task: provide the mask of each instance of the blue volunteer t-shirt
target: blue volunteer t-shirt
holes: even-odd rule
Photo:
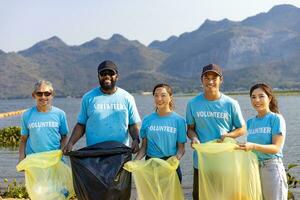
[[[21,119],[21,135],[27,135],[28,137],[26,145],[25,154],[27,155],[33,153],[35,153],[60,149],[61,147],[60,140],[61,142],[61,137],[66,135],[69,131],[66,118],[65,112],[60,109],[56,107],[52,106],[51,110],[47,112],[39,112],[36,107],[33,107],[24,112]]]
[[[249,142],[251,142],[265,145],[272,144],[272,140],[273,136],[280,135],[286,136],[286,126],[285,121],[282,115],[276,113],[270,112],[265,115],[265,116],[261,118],[257,117],[250,118],[247,122],[247,133],[248,131],[247,140]],[[283,157],[282,152],[283,144],[279,153],[275,154],[270,154],[257,151],[253,151],[257,156],[259,160],[265,160],[279,157]]]
[[[216,139],[220,139],[222,135],[232,131],[237,128],[241,128],[245,123],[240,107],[237,101],[221,93],[221,97],[217,100],[210,101],[205,98],[204,93],[200,93],[200,94],[189,101],[187,105],[186,113],[186,117],[187,125],[195,125],[195,130],[200,141],[202,143],[208,142]],[[194,153],[194,167],[197,168],[198,159],[195,150]]]
[[[93,89],[84,95],[82,99],[81,109],[78,118],[78,123],[85,125],[86,138],[86,142],[88,146],[101,142],[108,141],[117,141],[124,144],[128,146],[129,144],[128,129],[128,125],[132,125],[140,122],[140,117],[138,113],[134,98],[129,93],[122,89],[118,87],[116,92],[110,95],[103,93],[98,87]]]
[[[179,115],[177,113],[173,112],[166,116],[160,116],[155,112],[144,118],[142,124],[140,132],[141,138],[147,138],[147,145],[146,154],[151,157],[159,158],[164,157],[176,155],[177,151],[177,143],[186,143],[186,127],[185,120]]]

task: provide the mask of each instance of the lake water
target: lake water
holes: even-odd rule
[[[287,136],[284,151],[284,164],[292,163],[300,165],[300,147],[299,143],[300,137],[299,133],[300,127],[300,96],[279,96],[278,98],[280,110],[285,118],[287,125]],[[18,160],[18,154],[17,150],[6,150],[2,149],[0,152],[0,183],[5,178],[23,180],[23,174],[16,172],[15,167]],[[181,166],[183,173],[183,180],[182,184],[184,189],[186,199],[191,199],[192,182],[193,178],[192,165],[192,151],[188,142],[186,145],[186,153],[181,161]],[[70,129],[71,131],[76,122],[77,115],[79,111],[81,99],[71,98],[55,98],[53,104],[66,112]],[[0,113],[28,108],[36,103],[31,99],[19,99],[17,100],[0,100]],[[141,117],[154,111],[153,98],[152,96],[134,95]],[[256,113],[251,106],[249,97],[246,95],[237,95],[232,97],[239,101],[245,119],[247,119]],[[175,98],[175,111],[185,117],[185,108],[188,101],[193,97],[179,96]],[[20,116],[9,117],[11,118],[0,119],[0,128],[11,126],[19,126]],[[293,170],[292,173],[300,180],[300,167]],[[85,144],[84,139],[81,139],[74,148],[82,148]],[[244,138],[240,138],[239,140],[244,140]]]

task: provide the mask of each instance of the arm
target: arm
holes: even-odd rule
[[[222,135],[221,138],[222,141],[223,139],[224,141],[225,137],[236,138],[245,134],[246,132],[246,126],[244,123],[241,128],[237,128],[230,132]]]
[[[224,137],[236,138],[245,134],[246,134],[246,126],[242,113],[241,109],[237,101],[233,101],[232,104],[232,124],[235,128],[235,129],[230,132],[226,133],[222,135],[221,136],[221,141],[222,141],[226,138]],[[238,127],[240,128],[237,128]]]
[[[185,146],[184,148],[185,144],[183,143],[177,143],[177,148],[178,148],[176,156],[177,159],[180,160],[184,154],[185,152]]]
[[[192,125],[188,125],[187,128],[187,135],[188,137],[191,141],[191,146],[192,144],[196,144],[199,143],[200,145],[200,141],[197,134],[195,130],[195,126],[194,124]]]
[[[65,147],[67,143],[68,139],[67,135],[62,135],[61,138],[60,142],[61,146],[62,151],[64,146]]]
[[[140,144],[139,135],[139,128],[137,124],[131,124],[133,125],[129,125],[128,130],[129,128],[129,133],[132,139],[132,143],[131,145],[132,151],[133,153],[137,153],[139,150],[139,142]]]
[[[284,136],[280,134],[272,137],[272,144],[265,145],[254,143],[247,142],[247,143],[239,145],[239,149],[248,151],[249,150],[254,150],[259,151],[264,153],[275,154],[279,152],[281,148],[284,141]]]
[[[195,125],[195,121],[194,117],[192,113],[191,105],[189,102],[186,108],[186,116],[187,130],[187,134],[188,138],[191,140],[191,146],[192,148],[192,144],[198,144],[196,143],[200,144],[200,140],[199,140],[197,132],[196,134]]]
[[[146,138],[143,138],[142,143],[142,145],[137,154],[135,158],[135,160],[141,160],[146,154],[147,140]]]
[[[19,149],[19,162],[20,162],[26,157],[25,152],[26,143],[28,138],[28,135],[21,135]]]
[[[61,138],[60,143],[61,150],[63,150],[63,149],[66,145],[68,141],[68,139],[67,135],[69,132],[69,131],[66,115],[64,111],[63,112],[61,116],[61,124],[59,128],[59,133],[61,134]]]
[[[65,153],[71,151],[73,149],[73,145],[82,137],[85,132],[85,125],[78,123],[77,123],[74,128],[72,132],[72,134],[66,146],[63,147],[63,153]]]

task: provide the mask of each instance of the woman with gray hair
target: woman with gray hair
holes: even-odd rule
[[[29,154],[48,151],[61,149],[66,144],[67,140],[68,127],[65,112],[60,109],[56,107],[52,106],[52,100],[54,96],[54,90],[51,82],[44,80],[40,80],[35,84],[33,89],[32,96],[36,101],[36,105],[24,112],[21,119],[21,139],[19,147],[19,162],[23,160]]]

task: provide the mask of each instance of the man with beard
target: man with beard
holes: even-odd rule
[[[71,136],[67,144],[64,149],[64,153],[71,151],[74,145],[83,135],[85,132],[87,146],[106,141],[116,141],[129,146],[129,142],[128,131],[132,139],[131,147],[134,154],[139,150],[139,129],[137,125],[140,121],[140,119],[135,102],[134,97],[126,91],[116,86],[119,74],[116,64],[109,60],[101,62],[98,68],[98,76],[100,87],[96,87],[85,94],[82,99],[81,108],[80,112],[78,116],[77,123],[74,128]]]

